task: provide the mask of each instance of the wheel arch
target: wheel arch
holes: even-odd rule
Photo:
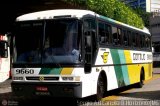
[[[108,82],[107,79],[107,75],[105,71],[103,69],[99,74],[98,78],[100,75],[104,78],[106,91],[107,91]]]
[[[143,76],[144,77],[142,77],[144,81],[145,79],[145,70],[143,66],[142,65],[140,72],[140,77],[142,73]]]

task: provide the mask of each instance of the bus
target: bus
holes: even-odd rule
[[[5,34],[6,35],[2,34],[0,36],[0,83],[4,82],[5,81],[10,78],[10,50],[8,42],[8,36]]]
[[[137,84],[138,87],[142,87],[144,80],[152,79],[152,60],[151,39],[151,35],[147,29],[139,29],[98,14],[90,10],[74,9],[57,9],[53,10],[47,10],[25,14],[18,17],[16,19],[13,35],[13,52],[14,50],[12,73],[12,81],[11,85],[13,93],[17,95],[34,96],[42,96],[65,97],[69,97],[82,98],[94,95],[97,100],[101,100],[108,91],[133,84]]]

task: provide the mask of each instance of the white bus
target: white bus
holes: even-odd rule
[[[104,95],[108,91],[132,84],[138,83],[139,87],[142,87],[144,80],[149,80],[152,76],[152,61],[151,38],[150,33],[146,30],[142,30],[100,15],[88,10],[68,9],[59,9],[55,10],[49,10],[26,14],[18,17],[17,16],[15,30],[13,35],[14,49],[12,76],[13,80],[11,85],[12,87],[12,91],[17,95],[24,95],[28,96],[35,95],[47,95],[57,97],[72,97],[81,98],[96,94],[99,101]]]
[[[7,80],[10,76],[10,49],[8,43],[8,39],[7,35],[0,35],[0,83],[1,83]]]

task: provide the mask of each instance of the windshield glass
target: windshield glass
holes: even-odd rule
[[[63,63],[61,64],[70,63],[79,63],[79,55],[80,38],[78,35],[78,21],[75,19],[61,19],[57,20],[51,20],[39,21],[21,22],[17,23],[17,28],[14,39],[13,39],[15,44],[14,47],[14,63],[28,63],[30,64],[35,63],[50,64],[54,63],[58,64]]]

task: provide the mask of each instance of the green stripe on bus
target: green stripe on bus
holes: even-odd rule
[[[114,49],[110,49],[111,55],[113,60],[113,64],[115,64],[114,67],[114,68],[116,75],[119,88],[120,87],[124,86],[125,84],[124,85],[124,80],[121,66],[120,63],[121,65],[120,60],[120,58],[118,52],[118,50]],[[117,64],[119,65],[116,65]]]
[[[60,75],[61,72],[63,68],[55,68],[51,70],[49,74]]]
[[[41,68],[39,75],[40,74],[49,74],[49,73],[51,69],[52,68]]]
[[[128,69],[126,65],[122,65],[121,67],[124,80],[125,85],[129,85],[130,84],[129,80]],[[120,63],[123,64],[127,63],[126,62],[125,55],[124,54],[124,50],[118,50],[119,55],[120,59]]]
[[[41,68],[39,75],[40,74],[50,74],[59,75],[61,73],[62,69],[63,68]]]

